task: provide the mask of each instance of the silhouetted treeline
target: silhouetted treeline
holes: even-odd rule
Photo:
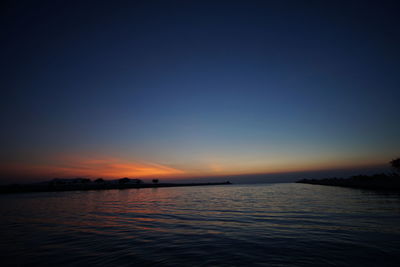
[[[303,179],[296,182],[300,183],[313,184],[323,185],[340,186],[347,187],[368,189],[381,190],[400,190],[400,176],[395,173],[390,174],[380,173],[382,174],[366,175],[358,175],[347,178],[338,178],[312,179]]]
[[[349,178],[339,178],[313,179],[303,179],[296,182],[299,183],[314,184],[321,185],[340,186],[347,187],[368,189],[381,190],[391,190],[400,191],[400,157],[389,162],[389,165],[398,173],[392,173],[388,174],[384,173],[376,174],[368,176],[369,175],[359,175],[353,176]]]
[[[89,179],[85,178],[63,179],[56,178],[50,181],[31,184],[16,184],[0,186],[0,193],[13,193],[36,192],[48,192],[63,191],[86,190],[94,190],[117,189],[142,188],[172,187],[187,186],[217,185],[231,184],[230,182],[212,183],[158,183],[158,178],[156,183],[143,183],[143,181],[139,179],[131,179],[126,177],[115,180],[106,180],[99,178],[93,181]]]

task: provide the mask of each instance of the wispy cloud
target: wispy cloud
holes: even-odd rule
[[[3,164],[0,169],[3,174],[14,176],[24,176],[64,177],[79,176],[112,178],[117,177],[134,177],[171,176],[184,174],[184,171],[161,164],[146,162],[136,162],[117,158],[103,157],[69,157],[61,157],[52,160],[52,163],[43,164],[23,163]]]

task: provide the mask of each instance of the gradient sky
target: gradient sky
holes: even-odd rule
[[[1,124],[0,176],[5,180],[28,178],[83,176],[92,177],[179,177],[290,172],[379,165],[399,156],[400,52],[400,10],[394,1],[145,1],[12,1],[1,12],[2,37],[1,52],[2,71]]]

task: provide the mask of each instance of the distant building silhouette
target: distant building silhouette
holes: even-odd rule
[[[141,184],[143,183],[142,180],[138,179],[132,179],[125,177],[118,180],[119,185],[120,184]]]
[[[100,178],[97,179],[93,182],[98,183],[104,183],[105,182],[104,179]]]
[[[87,184],[91,182],[91,180],[87,178],[82,178],[78,177],[80,178],[63,179],[59,178],[55,178],[51,181],[49,182],[53,185],[64,185],[81,184]]]

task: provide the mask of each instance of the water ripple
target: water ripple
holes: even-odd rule
[[[295,184],[239,185],[228,186],[91,191],[83,192],[54,192],[0,196],[1,228],[0,248],[3,252],[2,266],[73,266],[77,265],[102,266],[311,266],[398,266],[400,262],[400,196],[395,194],[382,194],[353,189]]]

